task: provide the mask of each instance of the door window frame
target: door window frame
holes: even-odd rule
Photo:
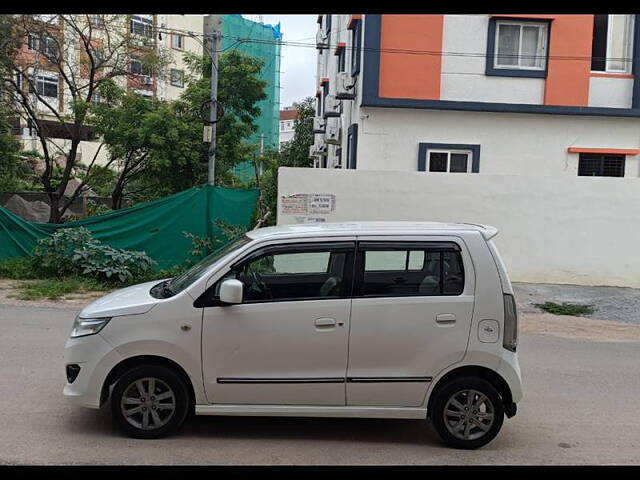
[[[451,239],[444,239],[440,240],[359,240],[357,243],[354,272],[353,299],[422,297],[436,298],[451,297],[458,297],[466,294],[468,286],[468,279],[470,275],[474,275],[474,271],[469,261],[465,259],[464,249],[459,241]],[[402,295],[393,294],[389,295],[381,294],[363,295],[365,267],[365,250],[381,250],[385,251],[394,250],[421,250],[433,252],[457,252],[460,256],[462,262],[463,272],[463,283],[461,292],[457,293],[442,293],[435,295],[410,294]],[[444,280],[441,273],[441,285]]]
[[[194,303],[194,307],[199,308],[223,306],[227,305],[219,301],[219,297],[213,295],[219,283],[225,280],[230,273],[237,272],[249,263],[267,255],[328,251],[332,253],[337,252],[347,252],[343,269],[343,276],[342,289],[339,296],[325,297],[303,297],[268,299],[252,300],[244,300],[240,305],[251,305],[263,303],[271,303],[347,299],[352,297],[353,291],[353,279],[355,262],[356,240],[338,240],[333,241],[290,243],[273,244],[260,247],[248,253],[232,263],[226,271],[210,286],[202,293]]]

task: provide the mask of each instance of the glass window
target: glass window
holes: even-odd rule
[[[133,74],[145,76],[151,76],[151,70],[149,66],[144,64],[140,58],[132,55],[130,62],[130,72]]]
[[[536,70],[544,70],[546,66],[546,58],[548,27],[547,23],[503,21],[498,21],[496,25],[496,43],[495,68],[523,69]]]
[[[632,40],[633,36],[633,16],[621,14],[605,14],[594,16],[594,21],[591,70],[596,71],[601,71],[627,73],[631,71],[633,50]]]
[[[338,50],[337,57],[337,71],[340,72],[344,72],[346,67],[345,66],[345,49],[346,48],[342,47]]]
[[[33,33],[28,33],[28,49],[37,51],[52,59],[56,58],[58,53],[57,43],[55,39],[49,35],[45,34],[40,35]]]
[[[94,26],[104,26],[105,22],[104,15],[96,14],[90,14],[92,15],[88,15],[89,19],[89,22]]]
[[[151,37],[152,31],[153,19],[149,16],[133,15],[131,19],[131,33],[147,37]]]
[[[361,21],[357,20],[352,31],[351,61],[351,71],[352,77],[359,73],[360,69],[361,43]]]
[[[230,278],[236,278],[242,281],[244,285],[244,301],[251,302],[278,300],[312,299],[329,298],[340,298],[343,293],[343,283],[346,252],[335,252],[328,249],[323,251],[310,251],[266,254],[244,265],[238,272],[232,273]]]
[[[184,36],[180,34],[172,34],[172,48],[181,50],[184,49]]]
[[[170,81],[171,85],[179,87],[184,87],[184,74],[183,70],[171,69],[170,74]]]
[[[471,163],[470,158],[472,153],[468,151],[437,151],[429,150],[428,155],[428,171],[435,172],[466,173],[470,171]]]
[[[460,252],[453,249],[427,247],[420,249],[393,249],[386,250],[372,249],[363,251],[365,256],[362,289],[362,295],[367,296],[421,296],[444,295],[460,295],[464,288],[464,270]]]
[[[39,95],[46,97],[55,98],[57,99],[58,95],[58,81],[57,76],[36,75],[35,77],[31,75],[31,82],[34,84],[29,86],[30,93],[36,93]]]
[[[197,280],[213,265],[228,254],[248,244],[251,240],[248,236],[244,235],[237,239],[228,243],[201,260],[188,270],[182,274],[174,278],[169,282],[168,287],[172,294],[177,294],[192,284]]]

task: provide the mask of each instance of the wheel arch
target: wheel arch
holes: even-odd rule
[[[108,401],[111,393],[112,387],[123,374],[130,369],[140,365],[157,365],[169,368],[175,372],[180,376],[187,386],[191,408],[194,408],[196,398],[193,383],[186,371],[180,364],[169,358],[155,355],[138,355],[124,359],[113,367],[105,378],[101,389],[100,400],[100,408]]]
[[[433,400],[436,396],[438,390],[451,381],[458,378],[469,377],[475,377],[484,379],[494,386],[500,395],[505,407],[505,412],[508,417],[512,417],[510,408],[513,404],[512,393],[508,384],[502,376],[493,370],[486,367],[475,365],[466,365],[454,369],[448,372],[440,378],[432,388],[429,397],[427,405],[427,417],[429,418],[431,413]]]

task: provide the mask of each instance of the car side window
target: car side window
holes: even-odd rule
[[[295,247],[283,249],[283,251],[267,252],[237,266],[216,282],[213,290],[214,296],[218,297],[221,283],[228,279],[239,279],[244,285],[243,303],[253,303],[260,302],[340,298],[345,295],[345,275],[351,279],[351,273],[345,271],[346,258],[352,255],[349,250],[353,251],[353,244],[349,247],[333,248],[329,247],[323,248],[303,247],[297,252]]]
[[[361,272],[361,296],[423,296],[460,295],[464,288],[464,268],[460,251],[449,242],[439,245],[435,242],[431,245],[402,248],[391,246],[387,248],[381,245],[361,248],[361,255],[363,255],[363,268]]]

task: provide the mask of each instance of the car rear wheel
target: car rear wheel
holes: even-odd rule
[[[189,396],[187,387],[181,377],[172,370],[166,367],[157,365],[142,365],[129,370],[119,378],[114,387],[111,397],[111,410],[116,423],[123,432],[132,437],[139,438],[160,438],[176,432],[183,424],[189,411]]]
[[[437,391],[432,406],[431,418],[435,429],[446,444],[455,448],[468,449],[474,449],[485,445],[495,438],[500,430],[504,420],[504,409],[502,400],[497,390],[487,381],[479,378],[467,377],[452,380]]]

